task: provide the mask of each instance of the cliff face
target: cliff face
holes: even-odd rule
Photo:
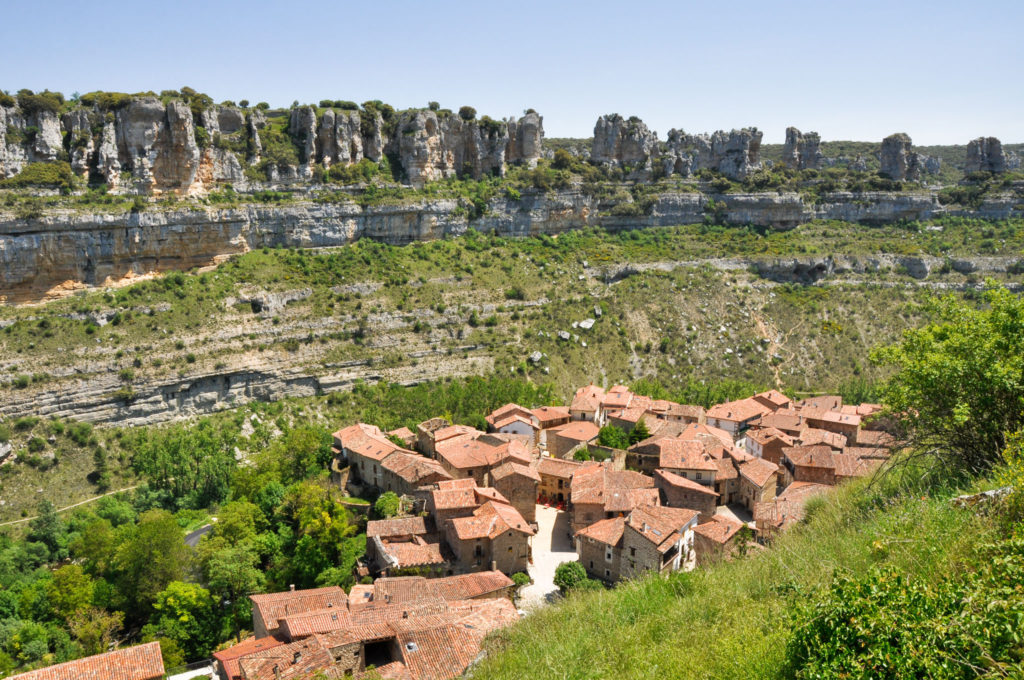
[[[66,159],[80,178],[106,184],[111,191],[121,193],[196,195],[211,190],[217,183],[230,183],[243,190],[250,182],[244,169],[257,165],[271,183],[312,181],[314,165],[355,164],[365,158],[378,163],[387,153],[393,157],[412,184],[464,174],[477,178],[489,174],[503,175],[507,162],[535,166],[542,153],[543,119],[533,110],[517,120],[496,121],[489,118],[466,120],[452,114],[415,110],[388,114],[397,118],[388,125],[379,110],[317,109],[305,105],[287,111],[286,137],[273,139],[276,153],[267,155],[268,118],[260,108],[248,111],[232,106],[212,105],[196,110],[183,100],[141,96],[122,101],[114,109],[80,106],[60,116],[43,110],[27,116],[18,106],[0,108],[0,178],[15,176],[29,163]],[[297,162],[288,161],[289,146]]]
[[[929,219],[944,213],[997,219],[1021,214],[1011,198],[990,201],[974,212],[948,212],[932,193],[834,193],[818,204],[807,204],[801,195],[772,193],[708,195],[697,193],[661,193],[647,215],[626,217],[601,214],[608,206],[579,191],[524,192],[521,199],[493,198],[484,217],[470,222],[456,198],[362,208],[353,203],[310,203],[281,206],[252,206],[230,209],[198,209],[106,215],[56,214],[29,221],[0,214],[0,300],[17,303],[61,295],[82,286],[106,285],[155,272],[208,265],[230,255],[265,246],[328,247],[347,244],[364,237],[397,244],[464,234],[469,228],[511,236],[552,234],[593,225],[619,230],[702,222],[713,198],[717,217],[728,222],[784,229],[818,218],[870,223]]]
[[[801,170],[810,169],[819,169],[825,160],[820,149],[820,137],[818,133],[814,132],[803,133],[795,127],[788,127],[786,131],[785,141],[783,151],[783,161],[788,167]]]

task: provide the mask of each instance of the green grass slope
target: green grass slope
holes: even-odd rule
[[[989,520],[968,511],[950,507],[949,494],[892,496],[886,490],[863,481],[846,486],[809,508],[809,521],[780,537],[770,549],[736,560],[689,573],[625,583],[612,590],[573,594],[559,604],[533,614],[489,640],[487,656],[472,674],[473,679],[566,678],[653,678],[706,678],[743,680],[786,677],[786,646],[793,634],[794,613],[800,605],[819,598],[836,573],[859,577],[875,566],[890,566],[911,580],[934,584],[969,565],[978,547],[994,530]]]

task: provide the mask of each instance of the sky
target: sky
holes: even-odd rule
[[[51,0],[46,3],[8,2],[0,30],[0,90],[49,89],[68,93],[101,90],[132,92],[192,87],[219,100],[265,101],[276,107],[325,99],[382,100],[398,108],[421,107],[433,100],[452,110],[467,104],[496,119],[537,109],[548,137],[589,137],[599,114],[639,115],[663,140],[670,127],[694,133],[754,125],[764,131],[764,143],[781,143],[787,126],[820,132],[822,139],[876,141],[894,132],[908,132],[916,144],[962,144],[980,135],[999,137],[1004,142],[1024,142],[1024,3],[1020,0],[816,0],[812,1],[670,0],[453,2],[446,0],[415,1],[175,0],[160,2],[109,0]]]

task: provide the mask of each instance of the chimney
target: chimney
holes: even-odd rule
[[[403,611],[402,614],[402,618],[404,619],[406,619],[410,616],[409,615],[408,611]]]
[[[280,680],[281,676],[279,666],[275,664],[272,669],[274,674],[275,680]]]
[[[290,592],[294,592],[295,590],[295,586],[294,584],[290,584],[289,587]]]
[[[298,664],[300,660],[302,655],[300,651],[296,651],[293,656],[293,664]]]

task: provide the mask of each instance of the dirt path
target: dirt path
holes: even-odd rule
[[[55,510],[57,514],[61,513],[66,511],[95,501],[104,497],[136,489],[139,485],[132,486],[112,491],[72,504]],[[0,522],[0,526],[4,526],[22,523],[32,521],[39,516],[33,516],[4,522]]]

